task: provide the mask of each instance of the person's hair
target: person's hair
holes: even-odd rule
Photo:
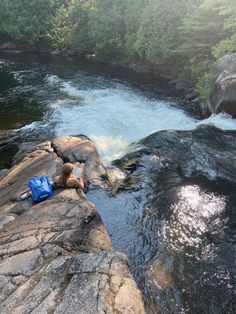
[[[65,163],[62,168],[61,175],[61,183],[64,187],[66,184],[67,180],[70,176],[73,170],[73,164],[69,163]]]

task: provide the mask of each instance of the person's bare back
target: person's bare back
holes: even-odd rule
[[[84,189],[84,182],[82,176],[81,176],[78,178],[77,178],[72,174],[73,168],[73,164],[69,163],[65,163],[62,168],[62,170],[61,175],[56,177],[54,181],[54,184],[57,186],[65,187],[76,188]]]

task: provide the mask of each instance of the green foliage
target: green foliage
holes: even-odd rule
[[[93,2],[95,1],[79,0],[81,1],[76,1],[76,2],[72,8],[69,15],[69,19],[71,26],[71,32],[68,40],[70,45],[74,48],[75,48],[82,53],[91,52],[89,53],[93,52],[94,48],[94,44],[92,42],[90,38],[90,29],[89,27],[90,17],[95,9],[94,3]]]
[[[92,1],[86,0],[77,0],[70,13],[69,19],[71,24],[73,25],[71,35],[71,45],[79,50],[83,52],[94,53],[101,59],[108,57],[122,54],[122,49],[124,45],[125,26],[124,21],[124,9],[122,0],[96,0]]]
[[[206,99],[210,78],[205,74],[209,72],[209,67],[213,61],[227,53],[236,52],[236,0],[132,0],[0,0],[0,32],[9,35],[14,39],[22,40],[32,44],[43,41],[54,47],[65,48],[73,48],[84,54],[96,54],[98,59],[117,59],[142,62],[153,65],[154,68],[163,71],[167,74],[175,74],[196,84],[202,99]]]
[[[201,101],[206,102],[209,96],[214,84],[216,77],[211,74],[209,73],[211,72],[205,72],[199,76],[196,85],[196,90],[198,94]]]
[[[201,0],[200,4],[193,6],[186,16],[182,21],[181,31],[183,35],[183,42],[180,44],[179,51],[188,57],[192,58],[192,56],[204,59],[209,57],[211,55],[212,47],[225,38],[225,31],[223,27],[222,20],[219,14],[219,8],[213,8],[209,6],[209,1],[207,1],[208,5],[204,4]]]
[[[66,0],[1,0],[0,5],[0,31],[7,34],[13,38],[25,41],[31,44],[38,42],[40,39],[51,43],[55,45],[59,42],[63,40],[62,36],[65,36],[65,30],[62,30],[62,26],[66,19],[66,7],[68,7],[70,1]]]
[[[100,55],[101,58],[114,55],[112,56],[114,57],[121,53],[124,43],[125,28],[124,19],[124,11],[123,0],[96,0],[94,2],[95,6],[94,10],[91,10],[89,18],[89,35],[90,39],[94,46],[94,52]]]
[[[186,1],[181,1],[181,0],[176,3],[171,0],[166,0],[164,4],[162,0],[157,0],[155,1],[150,1],[143,11],[141,19],[141,23],[139,29],[137,33],[137,39],[134,45],[136,51],[140,57],[146,59],[151,62],[155,64],[161,64],[170,58],[180,39],[180,34],[178,29],[181,24],[181,19],[184,15],[186,10]]]
[[[234,34],[234,35],[226,39],[221,41],[214,47],[213,46],[212,52],[213,56],[217,59],[225,55],[226,54],[236,52],[236,34]]]
[[[126,0],[125,13],[125,41],[124,50],[126,55],[132,59],[133,58],[137,57],[139,54],[135,48],[135,43],[137,42],[138,38],[138,33],[140,25],[140,23],[142,20],[143,11],[148,3],[148,0]]]
[[[187,14],[182,20],[182,25],[180,28],[183,38],[176,52],[178,54],[182,54],[185,60],[184,73],[193,83],[197,83],[198,89],[202,98],[205,98],[208,93],[209,86],[208,82],[208,78],[206,74],[209,69],[209,62],[213,61],[213,57],[218,58],[227,53],[236,51],[236,11],[235,0],[199,0],[190,6]]]

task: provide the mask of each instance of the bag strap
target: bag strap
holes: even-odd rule
[[[31,192],[28,188],[28,190],[26,190],[19,195],[18,194],[18,199],[19,201],[23,201],[29,198],[30,196],[31,198]]]

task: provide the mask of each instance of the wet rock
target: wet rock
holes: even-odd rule
[[[167,289],[173,284],[173,280],[169,274],[168,273],[166,269],[165,263],[163,262],[158,261],[158,262],[146,265],[145,274],[145,279],[147,282],[151,282],[154,283],[154,281],[156,286],[153,290],[157,289],[156,288],[160,291],[163,291]]]
[[[210,111],[207,103],[200,103],[200,109],[203,117],[206,118],[210,117],[211,113]]]
[[[173,86],[174,86],[176,91],[181,92],[185,92],[183,93],[187,94],[191,92],[191,88],[189,84],[185,81],[176,79],[174,80],[172,80],[168,83]]]
[[[236,133],[233,131],[224,131],[210,125],[203,125],[192,131],[162,131],[154,133],[141,141],[140,144],[144,147],[137,152],[136,151],[137,157],[136,167],[148,167],[151,161],[147,161],[145,156],[158,156],[159,160],[166,160],[166,170],[161,167],[159,169],[162,171],[174,171],[180,175],[188,178],[200,176],[204,176],[211,180],[224,179],[236,184],[236,159],[235,155],[236,145]],[[134,160],[134,153],[133,153],[122,158],[120,162],[121,166],[126,164],[130,160]],[[156,169],[158,172],[158,167]]]
[[[7,173],[8,169],[3,169],[1,170],[0,171],[0,179]]]
[[[114,195],[118,190],[121,185],[122,186],[123,183],[127,176],[127,174],[126,174],[118,168],[114,168],[116,167],[108,169],[108,179],[111,186],[112,192]]]
[[[20,130],[16,129],[17,130],[0,130],[0,150],[4,149],[8,147],[19,139],[19,134]]]
[[[197,97],[197,95],[195,91],[193,90],[194,91],[190,91],[185,97],[186,100],[191,101],[195,100]]]

